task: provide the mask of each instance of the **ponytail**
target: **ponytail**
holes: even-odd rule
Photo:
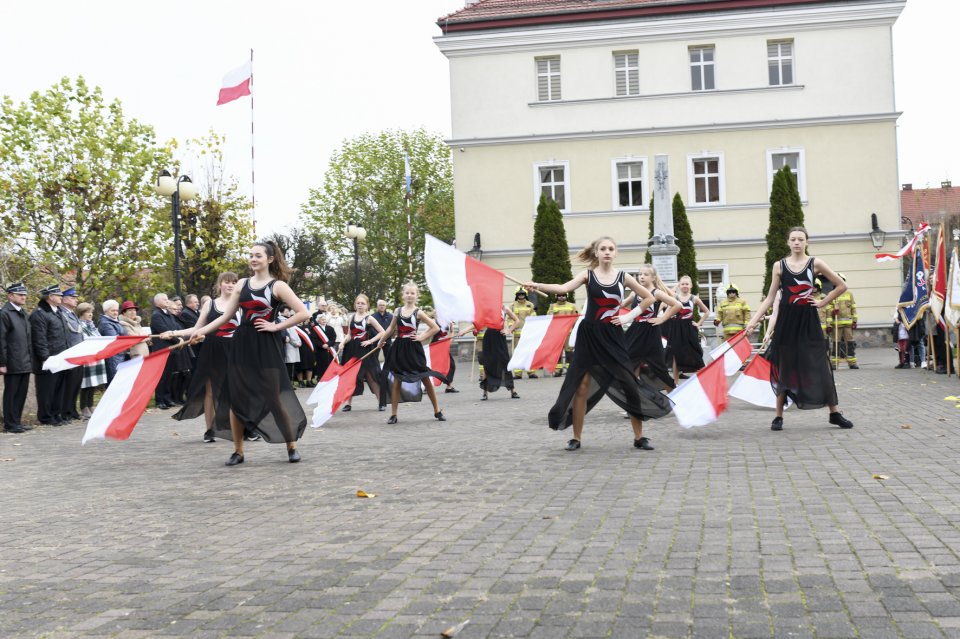
[[[293,270],[287,264],[282,251],[279,248],[276,243],[271,240],[267,240],[256,243],[255,246],[263,247],[268,257],[274,258],[269,264],[269,273],[273,278],[284,282],[288,282]]]

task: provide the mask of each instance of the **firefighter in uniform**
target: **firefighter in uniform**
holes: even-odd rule
[[[535,307],[527,298],[528,293],[522,286],[518,286],[515,292],[515,300],[510,309],[521,319],[521,324],[526,317],[536,315],[536,311]],[[513,332],[513,349],[515,350],[520,337],[520,331]],[[523,371],[519,369],[513,370],[514,379],[521,379]],[[526,372],[529,379],[534,379],[538,377],[536,371],[528,370]]]
[[[818,308],[818,314],[821,328],[824,335],[826,352],[830,355],[831,351],[832,329],[831,318],[832,304],[827,306]],[[822,283],[820,278],[815,278],[814,283],[815,292],[813,298],[818,301],[825,297],[822,292]],[[835,369],[835,365],[831,362],[831,367]]]
[[[832,303],[832,313],[838,335],[839,345],[838,357],[832,359],[832,363],[836,368],[842,360],[846,361],[850,369],[859,369],[856,357],[856,344],[854,337],[853,330],[857,328],[857,316],[856,303],[852,293],[848,287],[846,292],[834,299]],[[841,273],[837,274],[845,281],[845,276]]]
[[[751,316],[751,311],[748,305],[739,298],[739,290],[732,282],[726,289],[727,298],[718,305],[714,322],[715,327],[722,325],[723,335],[721,341],[725,341],[745,327]]]
[[[548,310],[548,314],[553,315],[563,315],[578,314],[579,312],[575,304],[567,301],[567,297],[565,293],[559,293],[556,297],[556,301],[549,306]],[[554,377],[561,377],[566,369],[569,365],[569,354],[572,350],[569,345],[569,340],[568,338],[554,373]]]

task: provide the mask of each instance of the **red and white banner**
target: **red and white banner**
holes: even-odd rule
[[[244,96],[251,95],[252,67],[252,61],[249,60],[242,65],[228,72],[223,78],[219,94],[217,105],[223,105]]]
[[[933,268],[932,279],[932,284],[930,292],[930,308],[936,321],[942,328],[946,327],[944,322],[943,311],[946,298],[947,288],[947,274],[946,257],[944,241],[944,227],[941,223],[939,230],[936,249],[935,264]]]
[[[149,338],[149,334],[140,336],[101,336],[87,337],[84,341],[48,358],[44,363],[42,369],[55,373],[69,369],[94,363],[116,355]]]
[[[720,359],[724,359],[724,369],[727,376],[734,375],[749,357],[752,351],[752,346],[747,338],[745,331],[743,330],[735,334],[712,350],[709,355],[713,361]]]
[[[546,369],[548,373],[553,373],[556,367],[569,333],[579,318],[578,314],[529,316],[524,321],[518,343],[507,366],[507,370],[531,370]]]
[[[718,417],[728,406],[726,377],[723,360],[717,359],[708,364],[668,394],[674,404],[673,413],[682,427],[689,428],[707,425],[716,421]]]
[[[308,333],[301,328],[296,325],[294,328],[303,343],[307,345],[311,351],[315,351],[315,348],[312,342]]]
[[[960,271],[958,271],[958,254],[957,249],[955,246],[952,251],[947,289],[946,290],[947,294],[944,307],[944,316],[947,322],[952,328],[956,329],[960,328]]]
[[[923,233],[929,230],[929,225],[925,222],[921,222],[912,239],[895,254],[881,253],[875,254],[875,259],[879,262],[892,261],[901,259],[905,255],[911,255],[917,241]]]
[[[504,277],[502,273],[431,236],[425,235],[425,278],[433,298],[439,324],[444,326],[454,321],[471,322],[479,328],[503,329],[502,312]]]
[[[312,328],[313,332],[318,336],[324,346],[329,346],[330,342],[328,337],[324,331],[322,327],[315,325]]]
[[[423,345],[426,357],[426,363],[428,368],[437,372],[445,377],[449,374],[450,366],[450,352],[451,338],[445,338],[434,342]],[[429,377],[434,386],[440,386],[443,382],[435,377]]]
[[[125,440],[129,438],[138,421],[143,414],[163,373],[170,351],[169,347],[142,357],[138,357],[120,364],[113,380],[108,386],[88,422],[81,444],[97,439]]]
[[[747,366],[730,388],[729,395],[758,406],[769,408],[776,408],[776,398],[771,385],[771,364],[763,356],[756,356]],[[789,406],[791,402],[788,398],[785,407]]]
[[[313,415],[312,426],[318,428],[328,421],[352,395],[356,385],[357,376],[360,369],[360,359],[354,357],[342,366],[335,360],[331,363],[307,400],[307,405],[316,405]]]

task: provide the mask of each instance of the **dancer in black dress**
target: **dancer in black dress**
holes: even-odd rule
[[[356,297],[354,305],[355,313],[349,317],[344,332],[344,338],[339,347],[338,353],[341,362],[345,364],[352,358],[362,358],[373,349],[380,347],[373,345],[383,343],[385,335],[384,329],[369,312],[369,298],[361,293]],[[379,411],[384,411],[386,404],[385,389],[381,388],[382,377],[377,355],[372,355],[362,360],[353,396],[363,395],[365,381],[372,394],[377,398]],[[346,402],[342,410],[347,412],[352,410],[352,398]]]
[[[565,450],[579,450],[585,414],[605,395],[630,414],[636,448],[649,449],[649,441],[642,433],[643,420],[661,417],[671,412],[672,404],[668,397],[640,380],[634,374],[618,312],[623,301],[625,284],[641,298],[641,312],[655,302],[654,296],[634,278],[612,266],[618,250],[612,238],[602,237],[588,244],[576,257],[590,267],[565,284],[549,284],[527,283],[525,287],[554,294],[572,291],[582,285],[587,285],[587,304],[583,318],[577,330],[573,359],[557,400],[548,415],[549,426],[557,431],[573,425],[574,433]]]
[[[232,336],[239,323],[239,311],[204,341],[204,346],[199,351],[196,369],[192,377],[185,404],[172,418],[179,420],[193,419],[204,414],[206,429],[202,439],[205,443],[215,442],[216,431],[220,431],[219,437],[228,438],[230,431],[229,406],[225,402],[226,394],[221,392],[226,383],[229,358],[228,353],[233,342]],[[233,272],[220,273],[214,288],[215,298],[202,308],[198,320],[192,329],[172,332],[162,338],[190,337],[200,328],[220,318],[222,311],[233,294],[239,277]]]
[[[513,311],[503,304],[501,310],[503,325],[500,330],[489,327],[483,330],[482,349],[478,355],[478,359],[482,373],[480,380],[480,386],[482,390],[482,400],[488,400],[488,393],[496,392],[502,386],[510,390],[510,398],[515,399],[521,398],[514,388],[514,375],[507,367],[510,357],[506,338],[522,328],[523,322]],[[477,335],[479,329],[475,327],[463,330],[462,335],[471,330]],[[511,323],[507,326],[507,317]]]
[[[435,377],[445,382],[447,377],[427,367],[424,347],[440,329],[431,317],[416,306],[419,290],[415,283],[407,281],[402,290],[403,306],[395,309],[390,323],[386,330],[384,339],[390,338],[396,330],[397,336],[386,356],[384,366],[384,374],[392,376],[391,401],[391,416],[386,423],[395,425],[398,421],[397,414],[401,391],[401,382],[414,383],[419,387],[424,387],[433,407],[435,418],[440,421],[446,421],[438,402],[436,392],[430,377]],[[418,326],[421,321],[427,325],[427,331],[418,334]],[[419,401],[420,392],[414,401]]]
[[[846,284],[822,259],[806,256],[808,233],[803,227],[793,227],[787,236],[791,254],[773,265],[771,285],[766,297],[746,327],[747,334],[752,333],[779,292],[780,298],[775,329],[765,355],[771,364],[771,385],[777,397],[775,417],[771,425],[772,430],[778,431],[783,429],[783,411],[787,396],[800,409],[813,409],[829,406],[829,422],[842,428],[853,428],[853,423],[842,415],[839,408],[836,389],[828,355],[823,348],[824,338],[817,309],[828,305],[846,290]],[[827,278],[835,287],[826,297],[816,300],[814,280],[818,275]]]
[[[230,408],[230,433],[236,449],[225,465],[233,466],[244,462],[243,445],[244,428],[251,429],[269,443],[285,442],[290,463],[300,462],[301,456],[295,445],[306,429],[306,416],[287,376],[281,338],[284,331],[309,317],[309,313],[302,302],[286,283],[291,271],[278,247],[270,240],[253,245],[250,251],[249,266],[253,275],[240,281],[222,309],[223,315],[196,331],[192,341],[198,341],[204,336],[216,331],[240,310],[242,318],[232,338],[234,342],[228,356],[227,383],[223,392]],[[294,316],[276,323],[277,312],[282,303],[294,310]]]
[[[637,276],[638,283],[652,292],[656,301],[643,310],[640,298],[632,293],[625,304],[635,309],[621,318],[621,323],[626,324],[630,319],[634,320],[627,330],[625,336],[631,363],[637,375],[653,387],[663,390],[670,390],[676,386],[676,382],[668,370],[662,336],[664,325],[681,309],[680,305],[663,283],[653,265],[645,264],[640,267]]]
[[[700,328],[710,310],[697,295],[692,294],[692,280],[687,274],[679,279],[676,297],[682,308],[664,328],[664,334],[667,340],[665,356],[668,365],[672,366],[674,383],[678,383],[681,373],[693,373],[704,367],[703,351],[699,336]],[[701,316],[699,321],[694,321],[694,306],[700,310]]]

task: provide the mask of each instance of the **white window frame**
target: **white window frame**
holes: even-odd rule
[[[692,72],[690,78],[691,82],[690,89],[694,92],[706,92],[716,90],[717,82],[717,71],[716,67],[717,55],[716,46],[712,44],[704,44],[702,45],[692,45],[688,47],[687,52],[688,67],[691,71],[695,68],[699,68],[702,88],[698,89],[694,88],[692,78]],[[712,60],[708,62],[703,61],[702,52],[699,61],[695,62],[691,60],[691,54],[695,51],[702,51],[710,49],[713,53]],[[707,65],[713,68],[713,86],[706,88],[704,69]]]
[[[612,196],[612,209],[624,211],[627,210],[642,211],[649,210],[649,200],[651,196],[649,185],[649,164],[646,156],[629,156],[625,157],[611,158]],[[621,206],[619,203],[619,184],[618,165],[624,163],[638,163],[642,164],[640,179],[642,183],[641,186],[641,200],[643,204],[640,206]]]
[[[712,291],[708,299],[704,299],[703,289],[701,288],[699,295],[710,310],[710,318],[715,317],[715,308],[714,306],[717,301],[715,294],[717,290],[721,290],[723,286],[728,285],[729,281],[729,266],[726,264],[698,264],[698,284],[702,286],[700,279],[700,272],[705,271],[722,271],[721,279],[717,283],[717,288]]]
[[[802,202],[807,202],[807,192],[805,158],[805,150],[802,148],[784,148],[767,149],[766,154],[767,180],[767,199],[769,199],[769,195],[772,190],[772,186],[774,175],[782,168],[782,164],[774,169],[773,162],[773,155],[782,155],[794,153],[798,155],[796,172],[798,191]]]
[[[690,206],[703,207],[711,207],[724,206],[726,202],[725,179],[725,167],[724,154],[721,152],[704,151],[696,154],[689,154],[687,157],[688,201]],[[719,199],[717,202],[697,202],[696,197],[694,162],[700,160],[712,159],[714,158],[718,160],[718,187],[719,191],[718,195]]]
[[[793,38],[786,38],[784,39],[773,39],[766,42],[767,53],[768,81],[768,86],[790,86],[796,84],[796,63],[795,54],[796,50]],[[770,82],[769,74],[769,70],[771,62],[776,62],[778,71],[779,82],[775,83]],[[784,62],[789,62],[791,74],[791,82],[783,82],[783,74]],[[783,55],[780,47],[787,43],[790,47],[790,55]],[[774,56],[770,56],[769,47],[772,45],[778,45],[778,54]]]
[[[533,167],[534,205],[534,215],[539,204],[542,188],[542,184],[540,180],[540,172],[541,168],[552,167],[562,167],[564,178],[562,184],[564,188],[565,198],[564,206],[560,208],[561,214],[569,214],[571,211],[571,200],[572,202],[570,183],[570,162],[565,160],[556,160],[552,161],[548,161],[534,162]]]
[[[640,96],[639,69],[639,54],[638,50],[613,51],[614,91],[614,95],[618,97]],[[618,92],[618,77],[621,72],[624,76],[624,81],[625,93]],[[636,85],[635,90],[631,92],[631,74],[634,77]],[[624,67],[618,67],[618,58],[624,57]],[[633,65],[631,65],[631,56],[633,59]]]
[[[538,102],[543,102],[560,101],[562,97],[561,59],[561,55],[553,55],[549,56],[539,56],[535,58],[535,65],[536,85],[535,90]],[[547,86],[545,99],[540,93],[540,81],[542,77],[546,78]],[[547,62],[547,71],[543,74],[539,68],[541,62]],[[556,64],[556,71],[551,70],[554,61]]]

